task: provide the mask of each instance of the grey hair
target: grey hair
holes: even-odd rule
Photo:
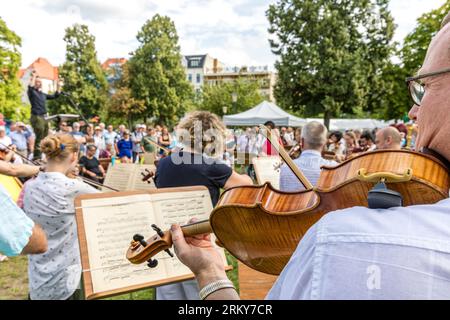
[[[302,129],[301,135],[304,140],[304,143],[312,148],[316,149],[320,149],[326,144],[328,131],[326,127],[322,123],[315,121],[313,121],[306,124]]]

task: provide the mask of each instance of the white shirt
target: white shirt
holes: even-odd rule
[[[319,151],[311,150],[303,150],[299,158],[293,160],[294,162],[300,169],[305,176],[310,182],[311,184],[315,186],[320,176],[322,166],[335,166],[338,164],[336,162],[323,159]],[[298,179],[286,164],[281,167],[280,174],[280,190],[283,191],[290,192],[304,190],[304,187]]]
[[[268,299],[450,299],[450,198],[436,204],[375,210],[362,207],[356,207],[327,214],[306,233],[293,255],[268,295]]]
[[[75,197],[82,194],[95,193],[99,191],[80,181],[66,177],[61,173],[50,172],[46,173],[40,173],[36,179],[30,181],[25,184],[24,205],[24,211],[35,223],[41,226],[47,235],[48,243],[47,253],[28,256],[29,292],[32,300],[63,300],[69,298],[79,285],[81,274],[81,266],[74,203]]]
[[[5,136],[2,138],[0,138],[0,150],[4,150],[12,144],[12,141],[10,137],[9,136]]]

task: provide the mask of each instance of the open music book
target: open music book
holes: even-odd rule
[[[173,223],[184,224],[194,217],[201,220],[207,219],[213,208],[207,188],[201,186],[197,187],[173,188],[144,191],[92,194],[79,196],[75,200],[77,225],[83,273],[83,282],[86,299],[95,299],[186,280],[193,279],[193,275],[189,269],[180,262],[176,256],[172,258],[165,252],[160,253],[154,257],[158,262],[157,268],[151,269],[146,264],[138,265],[133,265],[126,258],[126,253],[134,234],[142,234],[146,239],[154,235],[151,225],[155,224],[163,230],[168,230]],[[223,257],[225,269],[226,261],[223,249],[217,248]]]
[[[155,172],[156,168],[153,164],[149,165],[124,163],[115,163],[113,166],[110,162],[105,179],[104,184],[110,187],[117,189],[121,191],[142,190],[148,190],[151,188],[156,188],[153,179],[149,179],[150,183],[142,181],[142,173],[145,173],[145,169],[148,169],[150,171]],[[109,189],[103,187],[103,191],[107,192]]]
[[[261,185],[269,181],[274,188],[279,189],[280,183],[280,168],[281,158],[278,156],[269,156],[265,157],[252,158],[252,161],[255,171],[258,183]]]

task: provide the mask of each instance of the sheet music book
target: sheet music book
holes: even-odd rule
[[[274,188],[279,189],[280,183],[280,168],[281,158],[278,156],[269,156],[265,157],[252,158],[252,161],[255,171],[258,183],[261,185],[269,181]]]
[[[115,163],[114,165],[110,163],[107,171],[105,179],[104,184],[110,187],[117,189],[121,191],[144,190],[148,190],[152,188],[156,188],[153,179],[149,179],[150,183],[142,181],[143,176],[142,173],[146,173],[145,170],[146,169],[153,172],[157,171],[155,165],[151,164],[142,164],[120,163]],[[104,187],[102,191],[107,192],[110,190]]]
[[[126,260],[126,253],[134,234],[139,233],[148,239],[155,234],[150,225],[155,224],[163,230],[168,230],[173,223],[185,224],[193,217],[203,220],[208,218],[213,208],[208,189],[202,186],[192,187],[159,189],[143,191],[91,194],[79,196],[75,199],[77,224],[83,274],[83,285],[87,299],[96,299],[195,278],[190,270],[180,262],[176,256],[172,258],[166,253],[162,252],[153,257],[159,261],[157,267],[152,269],[145,264],[135,265]],[[217,247],[223,258],[225,269],[226,261],[223,249]]]

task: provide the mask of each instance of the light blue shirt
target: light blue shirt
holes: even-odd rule
[[[356,207],[327,214],[308,231],[301,241],[293,255],[268,295],[266,299],[444,299],[450,299],[450,198],[436,204],[375,210],[361,207]]]
[[[18,133],[20,132],[14,131],[9,134],[13,144],[16,145],[17,149],[20,150],[27,150],[27,142],[26,133],[24,132]]]
[[[308,180],[315,186],[320,176],[322,166],[335,166],[338,164],[336,162],[323,159],[319,151],[311,150],[303,150],[299,158],[292,161],[297,165]],[[286,164],[281,167],[280,174],[280,191],[292,192],[297,191],[304,190],[304,186],[303,186],[298,179]]]
[[[0,252],[8,256],[15,256],[20,254],[28,243],[35,223],[29,218],[26,215],[16,204],[11,198],[1,184],[0,186],[0,206],[1,210],[0,215]]]

